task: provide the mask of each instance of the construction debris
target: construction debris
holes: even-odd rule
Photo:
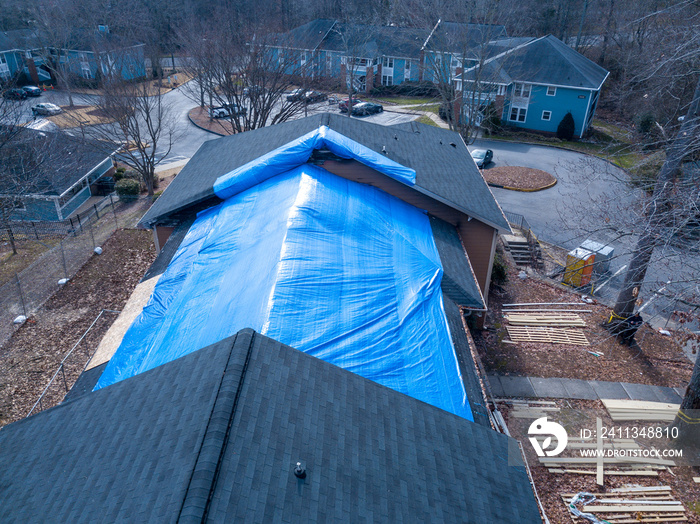
[[[651,421],[672,422],[675,418],[676,414],[680,408],[680,404],[676,404],[628,400],[608,399],[601,399],[609,413],[613,421]]]
[[[580,316],[576,314],[566,313],[531,313],[529,314],[505,312],[504,316],[511,325],[542,326],[584,327],[587,325]]]
[[[642,522],[687,522],[686,510],[680,501],[673,499],[670,486],[652,486],[650,487],[632,487],[612,489],[607,493],[563,493],[562,498],[572,514],[575,522],[579,522],[583,519],[589,522],[607,522],[611,524],[629,524]],[[594,515],[601,513],[605,515],[603,521]],[[592,514],[593,519],[584,514]],[[582,506],[580,510],[576,506]]]
[[[584,334],[575,329],[566,329],[538,326],[506,326],[510,339],[516,342],[542,342],[563,344],[584,345],[590,345]]]

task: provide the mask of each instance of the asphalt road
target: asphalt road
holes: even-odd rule
[[[598,278],[593,288],[596,295],[607,303],[614,303],[622,283],[637,237],[633,234],[640,222],[639,192],[630,188],[627,174],[606,161],[578,153],[550,147],[497,141],[477,140],[471,148],[491,149],[494,153],[494,162],[488,165],[487,169],[499,166],[523,166],[544,170],[554,175],[559,182],[551,188],[537,192],[519,192],[492,187],[493,194],[505,211],[524,215],[539,239],[571,250],[588,239],[612,246],[616,250],[609,273]],[[641,308],[646,319],[663,326],[667,318],[679,306],[674,296],[696,286],[700,261],[692,259],[675,247],[671,245],[656,250],[646,275],[645,284],[640,292]]]

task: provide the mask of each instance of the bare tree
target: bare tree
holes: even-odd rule
[[[138,173],[149,196],[153,196],[156,183],[155,169],[170,152],[175,141],[179,137],[180,133],[171,102],[165,96],[157,86],[153,86],[150,82],[125,82],[113,77],[106,82],[103,95],[97,105],[98,109],[109,123],[91,126],[83,128],[84,135],[103,141],[109,150],[114,142],[124,144],[118,158]]]
[[[282,122],[303,111],[305,104],[303,97],[288,99],[284,96],[294,84],[304,83],[311,78],[312,63],[298,52],[285,50],[283,42],[273,35],[256,34],[247,39],[244,33],[231,31],[221,26],[207,28],[198,26],[183,36],[188,54],[186,69],[197,80],[186,87],[186,92],[203,107],[208,103],[210,108],[219,107],[226,109],[224,121],[229,122],[234,133],[255,129]]]

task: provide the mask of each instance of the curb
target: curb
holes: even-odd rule
[[[224,137],[227,136],[231,136],[225,134],[216,132],[198,124],[193,120],[191,116],[191,111],[192,111],[200,106],[195,106],[195,107],[188,111],[187,115],[190,122],[196,127],[203,130],[216,135]]]
[[[505,186],[499,184],[491,183],[487,182],[488,186],[498,188],[514,191],[525,192],[536,192],[551,188],[552,187],[557,184],[558,180],[556,179],[551,183],[542,187],[529,189],[530,188],[520,188]]]

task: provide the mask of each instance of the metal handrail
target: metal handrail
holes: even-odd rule
[[[29,417],[39,405],[40,410],[43,410],[42,401],[49,389],[60,373],[62,374],[65,388],[67,393],[69,390],[65,375],[64,366],[65,362],[84,339],[97,322],[105,312],[118,314],[122,312],[113,310],[103,309],[98,315],[87,330],[82,335],[80,338],[71,349],[64,357],[61,362],[58,369],[54,374],[36,402],[26,416]]]

